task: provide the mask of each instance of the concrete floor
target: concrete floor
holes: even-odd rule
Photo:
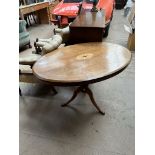
[[[19,98],[20,105],[19,106],[20,111],[19,112],[20,116],[19,125],[20,129],[19,131],[20,137],[19,141],[20,147],[20,155],[134,155],[135,147],[135,133],[134,128],[135,124],[134,119],[134,109],[135,97],[134,88],[135,82],[134,69],[135,65],[134,52],[133,53],[132,61],[125,71],[117,76],[108,80],[97,83],[90,86],[94,94],[97,104],[106,112],[105,116],[100,115],[92,105],[88,97],[83,94],[81,94],[69,107],[63,108],[59,106],[72,96],[73,87],[55,87],[59,93],[57,95],[53,95],[49,86],[21,83],[20,84],[24,96]],[[109,36],[102,41],[112,42],[120,44],[126,47],[128,34],[124,29],[123,24],[127,22],[123,15],[122,10],[116,10],[112,21]],[[38,25],[40,26],[35,26],[28,29],[30,33],[32,43],[36,37],[49,38],[52,34],[52,27],[48,25]],[[27,49],[21,53],[23,54],[27,52],[32,52],[32,49]]]

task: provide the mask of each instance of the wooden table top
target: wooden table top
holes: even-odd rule
[[[28,5],[19,6],[20,9],[31,7],[38,5],[46,4],[50,4],[47,2],[38,2],[40,3],[35,3]]]
[[[103,10],[102,11],[94,12],[89,11],[83,12],[79,15],[76,18],[72,23],[70,26],[71,27],[87,27],[100,28],[104,28],[105,26],[105,14]]]
[[[102,43],[96,42],[94,43],[87,43],[77,44],[69,46],[63,47],[45,55],[38,60],[34,65],[33,68],[33,72],[39,79],[50,82],[57,83],[64,83],[68,84],[71,83],[75,83],[77,84],[83,82],[91,83],[96,82],[93,80],[100,79],[99,81],[103,80],[102,78],[115,73],[124,68],[130,63],[131,57],[131,52],[127,49],[119,45],[110,43],[100,42]]]
[[[34,3],[29,5],[21,6],[19,7],[20,11],[22,14],[26,14],[39,10],[46,8],[49,6],[49,2],[41,2],[37,3]]]

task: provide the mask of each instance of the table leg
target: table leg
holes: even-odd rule
[[[94,106],[95,106],[99,113],[102,113],[100,114],[105,115],[104,111],[103,113],[102,111],[97,104],[94,99],[93,94],[91,90],[88,86],[89,85],[84,85],[86,86],[81,86],[76,89],[73,94],[73,95],[70,100],[66,103],[61,105],[63,107],[67,106],[69,103],[75,99],[79,92],[87,93],[90,98],[91,101]]]
[[[74,100],[80,91],[80,87],[79,87],[74,91],[73,95],[70,100],[66,103],[61,105],[63,107],[67,106],[72,100]]]
[[[98,106],[94,99],[92,91],[91,92],[90,88],[87,87],[86,92],[90,98],[90,99],[92,102],[92,103],[96,108],[99,112],[100,113],[103,115],[105,115],[105,112],[102,112],[102,111]]]
[[[22,96],[22,93],[20,87],[19,88],[19,95]]]

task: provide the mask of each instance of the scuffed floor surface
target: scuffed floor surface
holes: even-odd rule
[[[58,94],[55,96],[49,86],[43,86],[45,85],[20,83],[21,88],[24,96],[19,98],[20,104],[20,118],[19,122],[20,128],[20,155],[134,155],[134,115],[134,102],[135,98],[134,94],[134,83],[135,79],[134,74],[135,61],[133,52],[132,61],[125,71],[113,78],[91,85],[90,86],[94,94],[97,104],[106,112],[105,117],[99,114],[91,103],[87,95],[81,94],[73,102],[69,107],[62,108],[60,105],[68,100],[72,95],[74,87],[56,87]],[[114,42],[126,46],[128,35],[124,30],[123,25],[126,21],[123,16],[123,12],[117,9],[114,13],[113,23],[112,21],[111,25],[109,37],[102,41]],[[34,28],[29,29],[31,36],[33,36],[33,33],[43,35],[39,32],[41,25],[33,29]],[[43,25],[50,28],[51,29],[49,25]],[[45,31],[47,34],[47,28]],[[33,30],[39,30],[36,32]]]

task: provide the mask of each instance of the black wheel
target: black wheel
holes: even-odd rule
[[[108,36],[110,25],[110,23],[106,26],[105,31],[103,35],[104,38]]]

